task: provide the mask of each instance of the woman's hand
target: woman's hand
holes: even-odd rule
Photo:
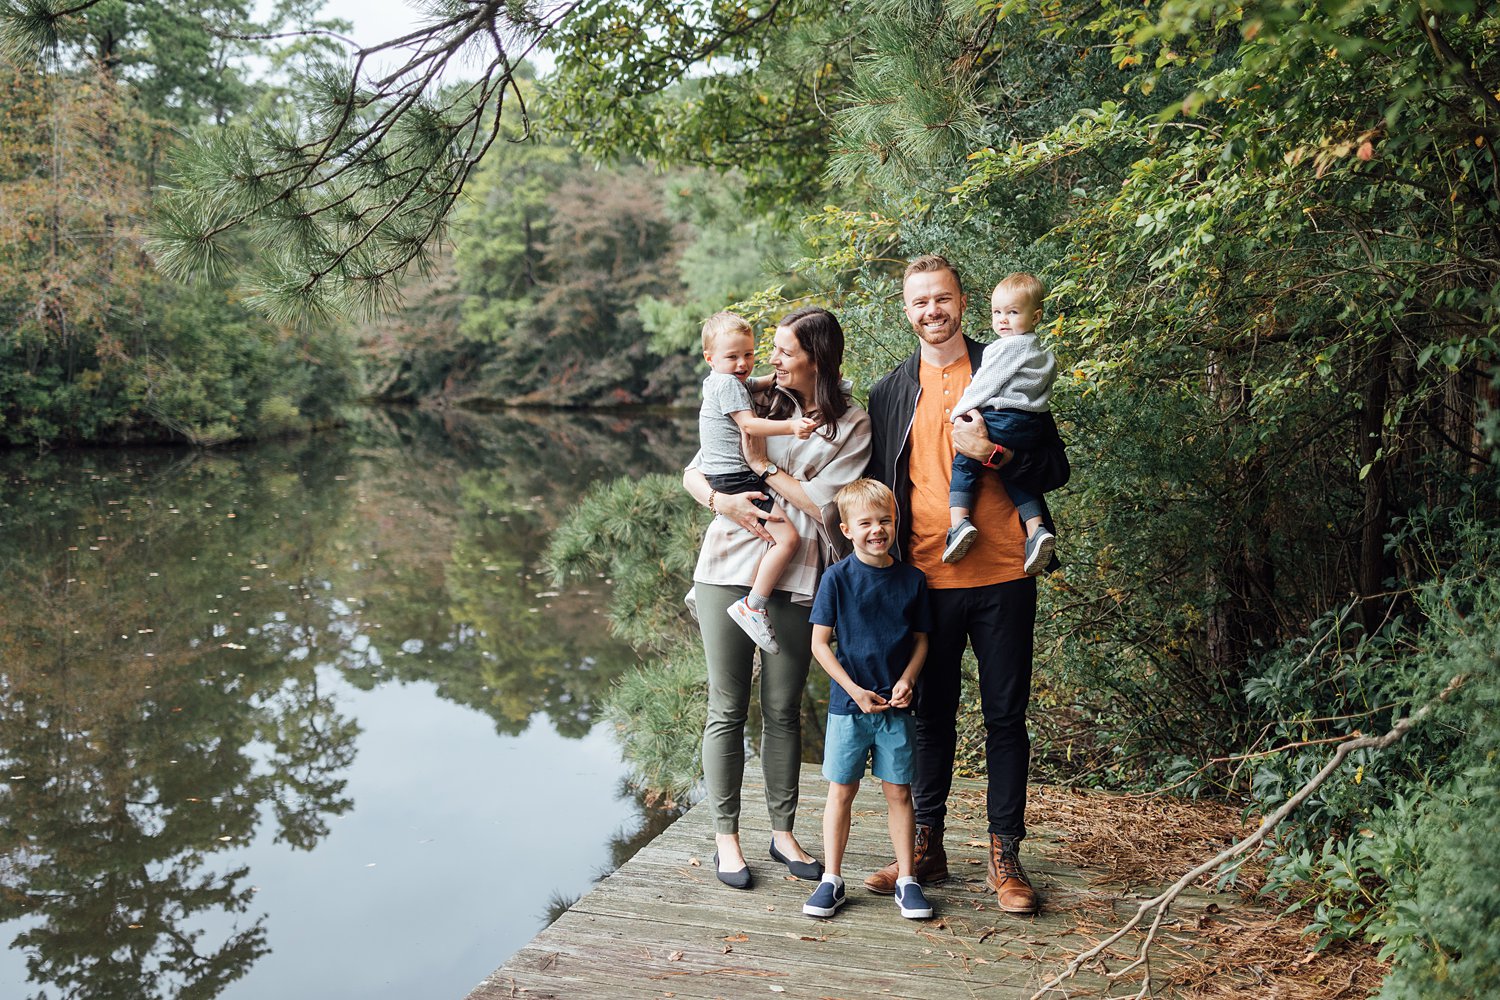
[[[763,493],[725,494],[712,490],[704,474],[697,468],[690,468],[684,471],[683,485],[696,502],[723,516],[766,542],[774,541],[763,522],[767,520],[785,520],[781,515],[762,511],[751,503],[751,499],[763,497]]]
[[[972,410],[960,416],[953,424],[952,439],[955,450],[968,457],[982,463],[987,461],[995,451],[996,446],[989,438],[985,423],[980,416],[978,410]],[[1013,452],[1008,449],[1001,456],[995,467],[1003,467],[1013,456]]]
[[[764,521],[783,521],[783,517],[775,513],[768,513],[755,506],[750,500],[766,497],[764,493],[748,492],[739,494],[714,493],[714,505],[718,513],[737,525],[767,542],[774,540],[765,526]]]
[[[868,714],[886,711],[892,706],[883,697],[872,691],[865,689],[859,689],[850,696],[859,706],[864,713]]]

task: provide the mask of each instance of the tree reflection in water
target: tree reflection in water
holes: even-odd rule
[[[272,915],[256,910],[250,874],[229,853],[264,834],[294,850],[312,850],[353,803],[343,792],[360,728],[317,683],[320,666],[365,690],[390,682],[430,681],[442,697],[488,714],[501,734],[521,732],[540,711],[567,737],[590,730],[600,694],[634,659],[605,629],[595,594],[551,594],[533,571],[551,529],[590,482],[632,468],[674,468],[685,456],[681,424],[662,420],[643,425],[590,416],[431,417],[378,415],[345,433],[211,456],[160,451],[0,457],[0,921],[23,920],[13,941],[41,995],[172,998],[215,997],[265,956]],[[201,927],[231,924],[234,929],[211,936]]]

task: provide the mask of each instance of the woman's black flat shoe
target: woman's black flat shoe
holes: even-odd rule
[[[718,852],[714,853],[713,862],[718,879],[724,884],[734,889],[748,889],[751,882],[751,875],[748,866],[733,872],[726,872],[718,870]]]
[[[821,862],[815,860],[811,862],[802,862],[788,858],[779,851],[773,838],[769,853],[772,860],[783,863],[794,877],[804,880],[820,880],[824,872],[824,868]]]

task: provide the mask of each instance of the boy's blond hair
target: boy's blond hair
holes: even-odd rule
[[[705,353],[712,352],[715,340],[722,334],[732,332],[754,337],[754,331],[748,322],[737,314],[726,311],[721,311],[709,317],[702,326],[702,348]]]
[[[996,285],[994,291],[1003,291],[1020,294],[1026,296],[1034,309],[1041,309],[1047,294],[1046,286],[1036,277],[1028,273],[1010,273]]]
[[[880,481],[868,478],[861,478],[846,485],[837,492],[834,499],[838,507],[841,522],[846,524],[850,523],[854,514],[861,510],[870,509],[893,511],[895,506],[894,493]]]

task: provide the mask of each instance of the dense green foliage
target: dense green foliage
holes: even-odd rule
[[[148,242],[160,266],[175,276],[236,271],[252,291],[257,308],[280,324],[317,321],[389,308],[404,270],[429,266],[460,192],[480,160],[499,138],[505,107],[512,102],[523,119],[527,115],[518,72],[525,55],[577,6],[423,0],[421,32],[362,49],[312,19],[316,6],[308,0],[280,0],[271,20],[290,27],[299,59],[281,67],[289,76],[283,99],[244,109],[215,129],[198,132],[174,150],[173,170],[183,182],[162,193]],[[47,57],[70,47],[87,59],[94,25],[118,22],[146,42],[201,35],[230,40],[247,27],[243,0],[162,5],[134,0],[3,0],[0,4],[0,42],[19,58]],[[143,82],[185,80],[201,91],[201,79],[177,72],[177,56],[156,55]],[[215,46],[178,47],[178,53],[215,55]]]
[[[337,323],[293,331],[248,308],[228,279],[169,280],[140,246],[159,193],[163,154],[173,146],[176,128],[217,128],[215,123],[269,90],[249,87],[237,62],[265,48],[210,32],[200,18],[211,15],[228,30],[251,31],[241,3],[185,15],[157,5],[109,3],[65,33],[52,53],[53,72],[42,76],[25,60],[0,58],[0,76],[8,101],[0,126],[0,397],[0,441],[11,445],[173,439],[203,444],[283,434],[333,422],[358,390],[358,375],[349,341]],[[301,3],[279,4],[273,23],[304,14]]]

